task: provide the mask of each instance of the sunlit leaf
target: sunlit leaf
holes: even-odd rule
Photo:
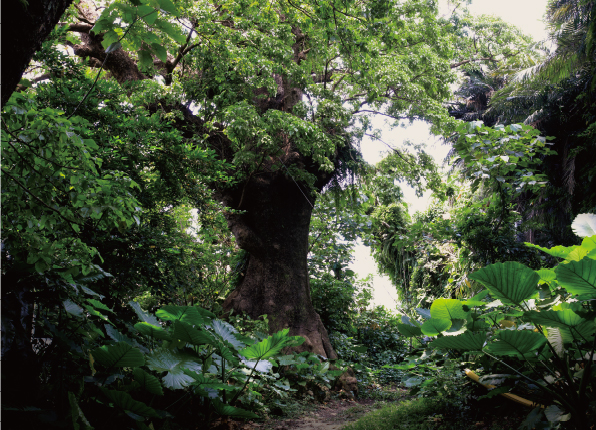
[[[487,266],[469,275],[469,278],[473,279],[483,284],[490,292],[495,297],[499,299],[504,303],[513,304],[518,306],[524,301],[531,298],[538,293],[537,284],[539,279],[539,275],[525,265],[515,262],[507,262],[505,263],[498,263]]]

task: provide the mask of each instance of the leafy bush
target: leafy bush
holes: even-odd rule
[[[569,247],[556,246],[550,249],[528,244],[562,260],[555,268],[534,271],[519,262],[509,262],[490,265],[472,274],[469,278],[483,284],[488,289],[468,300],[444,299],[435,300],[422,323],[414,320],[399,325],[400,332],[409,336],[439,336],[429,346],[433,349],[463,351],[474,359],[476,367],[488,374],[481,380],[499,386],[490,395],[524,389],[524,395],[537,405],[544,405],[546,409],[536,408],[528,417],[524,427],[531,428],[546,419],[552,427],[568,426],[578,429],[588,428],[596,415],[596,378],[593,366],[596,343],[595,309],[596,289],[596,215],[579,215],[572,226],[577,234],[584,237],[581,245]]]
[[[45,407],[31,409],[38,412],[24,417],[29,405],[11,403],[11,399],[5,399],[4,408],[7,415],[32,425],[59,427],[71,421],[74,428],[131,428],[136,422],[139,428],[187,428],[200,422],[208,423],[218,417],[257,418],[272,408],[283,406],[282,401],[299,389],[312,390],[316,387],[328,387],[343,370],[330,370],[330,363],[308,353],[282,355],[282,350],[302,344],[304,338],[288,336],[288,328],[269,336],[258,332],[242,334],[230,324],[217,318],[211,312],[195,306],[164,306],[153,315],[144,311],[136,301],[128,303],[139,321],[134,326],[114,316],[113,310],[104,304],[95,292],[86,287],[78,295],[64,302],[60,324],[52,324],[51,319],[43,317],[43,327],[47,332],[44,349],[38,351],[47,365],[41,389],[46,400]]]

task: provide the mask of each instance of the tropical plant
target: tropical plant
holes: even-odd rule
[[[581,245],[569,247],[560,246],[548,249],[528,244],[562,260],[555,268],[535,270],[517,262],[507,262],[490,265],[471,274],[469,278],[485,286],[485,290],[468,300],[442,299],[435,300],[430,309],[419,311],[427,318],[423,323],[413,320],[399,326],[400,332],[407,336],[439,336],[428,346],[433,349],[461,351],[475,358],[476,366],[484,366],[485,370],[498,368],[509,373],[486,376],[499,386],[493,394],[508,392],[513,388],[511,381],[529,388],[528,395],[538,407],[529,415],[526,425],[530,428],[545,417],[555,427],[565,422],[578,429],[585,429],[593,422],[596,411],[596,398],[594,394],[595,375],[593,365],[596,346],[596,334],[594,301],[596,297],[596,215],[582,214],[577,217],[572,226],[577,235],[584,238]]]

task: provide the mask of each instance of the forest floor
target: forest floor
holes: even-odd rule
[[[251,421],[243,423],[237,422],[228,422],[227,425],[213,427],[217,429],[244,430],[340,430],[344,425],[356,421],[368,413],[381,408],[389,404],[396,403],[409,398],[407,389],[392,388],[393,393],[392,400],[375,400],[368,398],[347,399],[333,398],[324,403],[315,402],[304,404],[298,408],[288,408],[284,417],[277,417],[273,416],[262,422]]]
[[[296,417],[281,419],[271,419],[261,424],[254,424],[247,429],[272,430],[338,430],[348,423],[355,421],[371,411],[379,408],[387,404],[387,402],[381,402],[369,399],[347,400],[334,399],[326,403],[316,405],[314,409]]]

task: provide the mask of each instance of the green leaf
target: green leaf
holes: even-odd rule
[[[493,338],[495,342],[489,344],[484,350],[489,353],[496,355],[516,356],[519,358],[524,358],[524,355],[536,350],[545,344],[546,338],[540,333],[527,330],[504,330],[497,333],[497,335]]]
[[[129,304],[133,309],[141,321],[145,322],[157,327],[161,327],[161,325],[158,319],[142,310],[139,303],[138,302],[130,301]]]
[[[175,16],[176,16],[180,15],[177,9],[173,3],[169,0],[157,0],[159,4],[161,9]]]
[[[284,329],[268,337],[260,342],[254,344],[240,351],[240,354],[249,359],[264,359],[272,357],[280,352],[292,339],[289,335],[288,337],[289,329]]]
[[[155,410],[144,403],[133,399],[130,394],[121,391],[113,390],[109,390],[102,387],[101,390],[110,400],[116,406],[128,412],[145,417],[149,417],[160,418],[160,417]]]
[[[162,379],[164,386],[171,389],[181,389],[190,385],[194,382],[193,378],[184,373],[185,369],[197,372],[201,372],[201,366],[195,361],[193,357],[188,357],[183,355],[178,352],[165,349],[159,349],[154,351],[151,355],[147,357],[147,366],[152,370],[159,372],[168,372]]]
[[[158,11],[152,7],[151,6],[141,5],[143,6],[138,6],[137,10],[138,8],[139,15],[147,24],[152,25],[153,25],[158,16]]]
[[[91,304],[94,308],[105,310],[111,312],[113,312],[113,310],[109,308],[105,305],[97,300],[93,299],[87,299],[86,301]]]
[[[434,301],[431,306],[430,311],[431,317],[433,318],[450,320],[455,319],[467,319],[467,312],[464,311],[462,302],[456,299],[442,299],[442,298]]]
[[[108,324],[105,324],[104,327],[108,336],[112,339],[117,342],[123,342],[128,344],[130,345],[134,344],[132,340],[126,336],[122,334],[115,328]]]
[[[93,427],[92,427],[77,403],[75,395],[69,391],[68,396],[70,407],[70,411],[74,430],[78,430],[82,427],[79,424],[79,420],[82,425],[83,430],[93,430]]]
[[[67,300],[63,302],[64,307],[67,312],[78,317],[82,317],[83,315],[83,309],[71,300]]]
[[[182,340],[182,341],[196,345],[204,345],[208,344],[213,346],[217,345],[214,339],[211,334],[205,331],[194,328],[189,324],[181,321],[174,321],[174,327],[173,338]]]
[[[120,342],[115,345],[105,345],[91,351],[91,353],[97,362],[107,368],[116,367],[137,367],[142,366],[146,363],[144,357],[140,350],[124,342]]]
[[[239,408],[224,404],[217,399],[213,399],[212,402],[214,408],[219,415],[240,418],[245,418],[250,419],[259,418],[259,416],[249,411]]]
[[[171,341],[172,339],[168,332],[161,328],[145,322],[141,322],[134,325],[134,327],[139,333],[158,339],[164,340]]]
[[[142,49],[138,51],[139,67],[140,69],[145,70],[153,65],[153,59],[150,52],[147,50]]]
[[[133,376],[134,380],[140,384],[140,388],[144,389],[150,393],[158,395],[163,395],[163,390],[159,381],[158,378],[139,368],[134,368],[133,371]]]
[[[596,260],[586,257],[579,261],[571,261],[567,263],[558,265],[555,270],[558,282],[564,288],[571,294],[592,294],[596,293]]]
[[[420,328],[412,325],[397,323],[397,326],[399,333],[406,337],[422,336],[422,332]]]
[[[158,58],[165,63],[166,61],[167,63],[167,50],[161,45],[157,43],[152,43],[151,46],[153,51]]]
[[[556,246],[551,248],[546,248],[541,246],[526,242],[525,244],[526,246],[538,249],[552,256],[559,258],[566,259],[569,254],[575,247]]]
[[[581,237],[590,237],[596,235],[596,214],[579,214],[572,223],[571,227],[575,234]]]
[[[106,54],[111,53],[121,48],[122,46],[120,42],[115,42],[111,44],[105,49],[105,52]]]
[[[239,349],[243,348],[247,345],[245,343],[237,339],[235,335],[238,331],[234,327],[227,323],[223,321],[219,320],[213,320],[211,326],[214,332],[219,336],[226,342],[232,345],[234,348]]]
[[[432,318],[425,321],[422,325],[421,329],[422,333],[428,336],[436,336],[442,332],[447,330],[451,327],[452,323],[449,319]]]
[[[200,314],[196,307],[190,306],[176,306],[168,305],[161,308],[156,312],[156,316],[165,321],[174,321],[178,320],[189,324],[192,326],[197,326],[205,324],[207,322]]]
[[[486,335],[483,333],[478,333],[466,332],[457,336],[447,336],[437,339],[430,343],[430,347],[440,349],[455,349],[467,351],[480,351],[483,347],[486,340]]]
[[[490,292],[495,297],[507,304],[513,304],[519,306],[523,301],[531,298],[538,293],[537,284],[539,279],[539,275],[523,264],[516,262],[495,263],[470,274],[469,278],[477,281],[483,284]]]
[[[588,341],[595,332],[595,325],[593,321],[589,321],[584,319],[571,310],[568,309],[564,310],[553,310],[540,312],[532,311],[527,312],[523,315],[534,323],[548,327],[557,327],[563,329],[569,339]]]

